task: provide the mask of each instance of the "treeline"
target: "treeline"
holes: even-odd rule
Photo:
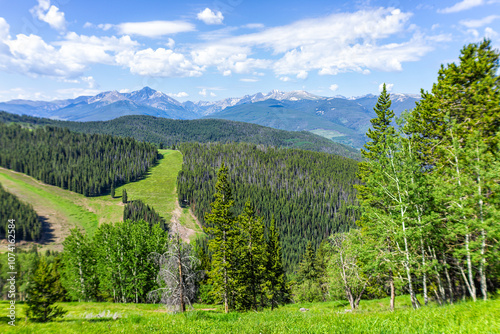
[[[126,221],[114,224],[102,224],[92,237],[83,234],[77,230],[73,230],[64,242],[62,278],[62,285],[67,291],[68,298],[72,300],[85,301],[110,301],[122,303],[132,302],[137,303],[143,303],[148,301],[147,293],[159,287],[156,278],[159,270],[151,257],[152,252],[162,254],[168,250],[168,234],[157,224],[152,226],[146,221]]]
[[[209,119],[199,120],[175,120],[146,116],[125,116],[108,121],[90,122],[77,122],[53,120],[28,116],[20,116],[0,111],[0,122],[9,123],[19,123],[32,126],[49,125],[66,128],[76,132],[95,134],[105,134],[123,137],[131,137],[141,141],[153,143],[166,148],[176,147],[179,143],[190,142],[198,142],[202,143],[215,142],[227,143],[234,142],[245,142],[270,146],[294,148],[337,154],[359,160],[360,156],[359,151],[351,147],[336,143],[317,135],[307,132],[294,132],[274,129],[254,124],[224,120]]]
[[[179,146],[183,154],[183,164],[177,180],[179,202],[184,205],[190,205],[200,221],[205,224],[204,213],[209,211],[215,189],[216,172],[224,161],[229,171],[229,176],[235,200],[234,210],[239,213],[243,210],[245,202],[249,201],[259,216],[263,217],[268,224],[274,215],[280,236],[285,264],[288,271],[293,269],[304,252],[308,241],[312,241],[315,247],[332,233],[348,230],[357,218],[357,211],[351,207],[356,204],[356,193],[352,186],[358,183],[356,176],[357,162],[350,159],[324,153],[292,149],[282,149],[242,143],[223,144],[219,143],[206,144],[186,143]]]
[[[500,79],[498,73],[500,54],[491,47],[491,42],[486,40],[480,43],[467,45],[462,50],[458,62],[441,67],[437,81],[430,92],[422,92],[422,99],[411,113],[398,120],[398,130],[390,124],[394,118],[389,95],[384,87],[375,109],[378,117],[372,120],[373,127],[367,134],[371,140],[362,152],[365,159],[360,165],[359,175],[363,183],[357,186],[362,207],[362,216],[359,222],[361,229],[332,238],[334,272],[337,282],[348,282],[338,287],[345,291],[358,291],[347,296],[354,308],[367,287],[374,283],[391,295],[391,309],[398,286],[410,295],[413,307],[417,308],[434,298],[439,304],[452,303],[460,299],[487,299],[491,293],[496,293],[500,283],[499,239],[500,235]],[[421,292],[423,300],[416,298]]]
[[[126,220],[135,221],[145,221],[149,223],[150,227],[156,224],[160,224],[161,229],[168,231],[168,226],[164,218],[163,218],[151,207],[140,200],[135,200],[133,201],[128,201],[124,208],[123,221],[128,221]]]
[[[0,183],[0,239],[7,237],[9,220],[14,218],[15,222],[15,234],[14,236],[16,241],[26,240],[27,241],[36,241],[40,239],[42,235],[42,224],[32,206],[21,201],[14,195],[5,190]]]
[[[111,187],[137,180],[157,161],[157,148],[151,144],[138,142],[131,138],[120,138],[107,135],[94,135],[74,133],[66,129],[51,126],[41,127],[30,130],[15,124],[7,125],[3,123],[0,126],[0,166],[14,170],[34,177],[48,184],[53,185],[89,196],[96,196],[109,192]]]

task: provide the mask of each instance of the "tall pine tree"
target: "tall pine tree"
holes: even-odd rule
[[[213,287],[212,293],[215,295],[216,300],[223,303],[225,313],[228,313],[230,309],[234,307],[236,278],[237,274],[235,250],[237,247],[238,232],[232,210],[234,203],[232,196],[230,184],[228,177],[228,171],[223,162],[217,174],[217,182],[215,188],[216,192],[214,196],[215,200],[211,204],[211,212],[205,215],[205,220],[207,224],[206,231],[212,238],[209,243],[209,249],[212,254],[211,270],[209,273],[209,281]]]

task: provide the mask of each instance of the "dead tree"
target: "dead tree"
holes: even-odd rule
[[[197,258],[191,255],[192,254],[190,245],[182,241],[177,232],[171,239],[168,251],[163,254],[153,253],[150,255],[159,266],[159,272],[157,276],[158,289],[151,291],[148,295],[149,299],[156,302],[158,300],[173,312],[185,312],[187,304],[189,307],[194,300],[196,295],[196,285],[198,274],[197,267],[199,262]]]

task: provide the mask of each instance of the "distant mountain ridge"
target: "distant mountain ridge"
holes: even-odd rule
[[[266,94],[261,92],[251,95],[214,101],[180,102],[166,94],[146,86],[143,89],[127,93],[112,91],[103,92],[93,96],[81,96],[74,99],[46,101],[14,100],[0,103],[0,110],[16,114],[72,121],[105,121],[128,115],[146,115],[164,118],[187,120],[202,118],[218,118],[252,123],[285,130],[298,131],[309,131],[334,141],[350,145],[357,148],[361,147],[366,141],[365,133],[370,126],[370,119],[375,116],[373,109],[378,97],[372,94],[351,98],[341,96],[331,97],[323,97],[301,90],[286,92],[273,90]],[[397,116],[405,109],[412,109],[419,96],[408,94],[391,94],[392,106]]]

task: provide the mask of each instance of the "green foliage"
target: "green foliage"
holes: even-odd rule
[[[461,126],[456,131],[457,138],[464,138],[471,134],[473,129],[479,131],[484,139],[491,149],[495,142],[494,138],[500,126],[500,77],[498,73],[500,53],[493,48],[490,40],[484,40],[479,43],[465,45],[460,53],[458,64],[452,63],[446,66],[442,65],[438,73],[437,83],[433,85],[431,92],[422,92],[422,100],[417,103],[409,130],[412,134],[420,136],[420,150],[422,161],[433,164],[437,159],[441,159],[439,153],[434,151],[437,143],[450,144],[452,139],[449,130],[451,126],[449,120],[453,120]]]
[[[211,270],[209,273],[209,281],[213,288],[212,293],[218,302],[223,302],[226,313],[234,307],[235,302],[237,269],[236,265],[238,246],[238,235],[232,210],[234,202],[231,191],[230,182],[228,179],[228,171],[223,162],[221,167],[217,174],[217,182],[215,186],[216,191],[214,195],[215,199],[211,204],[211,212],[206,214],[205,218],[207,225],[206,231],[212,238],[209,243],[209,249],[212,255],[211,266]]]
[[[239,270],[237,298],[237,302],[240,308],[257,310],[259,307],[259,301],[262,295],[261,288],[265,281],[266,271],[266,264],[268,256],[264,236],[264,228],[262,218],[256,218],[253,207],[247,201],[243,213],[236,218],[240,233],[240,244],[238,270]],[[261,301],[261,306],[265,301]]]
[[[128,201],[124,208],[123,216],[123,220],[138,221],[143,220],[149,223],[151,227],[156,224],[160,224],[160,226],[163,230],[168,231],[168,226],[164,218],[160,217],[160,215],[151,207],[140,200],[136,200],[132,201]],[[125,188],[123,191],[126,197]]]
[[[99,279],[97,275],[97,270],[96,266],[97,257],[95,245],[90,242],[92,241],[77,229],[73,229],[68,237],[64,240],[63,245],[64,246],[63,259],[64,266],[62,272],[62,279],[63,285],[68,292],[68,295],[71,300],[90,301],[98,299],[99,289]]]
[[[122,203],[126,204],[127,202],[128,204],[128,198],[127,193],[125,187],[122,191]]]
[[[155,280],[157,269],[148,256],[153,252],[162,253],[166,251],[168,243],[168,234],[157,224],[151,227],[149,223],[144,221],[127,221],[113,224],[102,224],[91,239],[88,235],[82,235],[74,229],[66,241],[63,256],[65,268],[63,284],[69,292],[69,296],[75,300],[110,300],[123,303],[130,302],[147,302],[147,293],[157,288]]]
[[[1,123],[0,128],[0,166],[24,173],[48,184],[53,185],[89,196],[94,196],[103,194],[109,190],[112,184],[118,185],[138,180],[157,160],[157,151],[155,146],[145,143],[140,143],[130,138],[118,138],[107,135],[92,135],[72,133],[68,130],[55,127],[37,128],[31,131],[23,128],[16,124],[8,125]]]
[[[64,316],[67,312],[59,306],[53,306],[56,302],[61,300],[64,296],[64,291],[61,285],[60,286],[59,274],[54,265],[55,264],[48,264],[43,257],[41,258],[36,269],[31,277],[29,286],[27,290],[27,310],[26,312],[29,319],[38,322],[45,322]]]
[[[0,238],[6,238],[8,229],[9,219],[15,219],[15,239],[18,241],[24,240],[29,241],[35,241],[40,239],[42,234],[42,224],[33,208],[30,204],[22,202],[14,195],[5,190],[0,183]]]
[[[266,245],[266,253],[267,257],[265,267],[265,279],[262,285],[262,290],[272,309],[275,307],[288,301],[290,293],[283,265],[283,261],[281,251],[281,245],[279,239],[279,233],[276,228],[274,217],[272,217],[268,232],[268,239]]]
[[[184,163],[177,179],[179,200],[182,206],[189,204],[201,223],[205,226],[204,213],[209,211],[215,188],[216,172],[223,160],[227,165],[234,197],[234,212],[241,212],[247,199],[254,208],[257,214],[263,217],[265,226],[269,228],[269,223],[274,215],[283,251],[284,262],[287,272],[291,272],[298,263],[309,240],[315,248],[332,233],[348,229],[353,226],[358,214],[352,207],[356,202],[356,195],[352,185],[359,182],[356,177],[357,165],[355,161],[330,154],[291,149],[280,149],[248,144],[204,144],[190,143],[179,145],[184,155]]]

